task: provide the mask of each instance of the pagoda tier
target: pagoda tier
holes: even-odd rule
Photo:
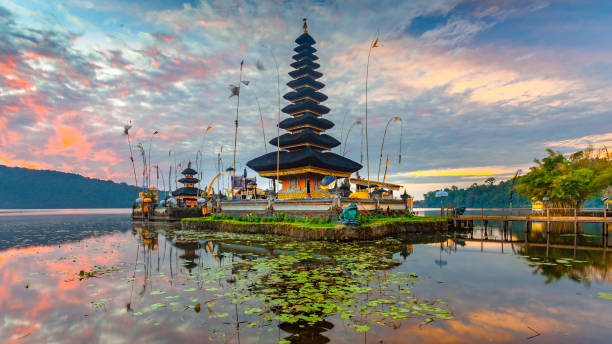
[[[293,150],[302,148],[306,146],[310,146],[317,150],[328,150],[340,145],[340,142],[331,136],[324,134],[315,133],[311,128],[305,128],[298,133],[286,133],[277,138],[270,140],[269,143],[276,146],[278,141],[281,149]]]
[[[320,65],[314,62],[313,62],[308,59],[304,59],[290,64],[290,66],[299,70],[300,68],[309,67],[312,69],[316,69],[320,67]]]
[[[298,91],[290,92],[284,95],[283,98],[292,102],[299,102],[297,101],[308,99],[318,103],[325,101],[328,97],[324,94],[320,92],[314,90],[308,87],[304,87],[299,89]]]
[[[261,177],[275,178],[279,175],[282,188],[279,192],[279,198],[312,197],[329,197],[329,193],[320,187],[321,180],[325,176],[348,177],[354,172],[362,168],[360,164],[334,153],[326,151],[338,146],[340,142],[331,136],[321,133],[335,126],[332,122],[321,117],[330,112],[329,108],[321,104],[326,101],[328,97],[319,91],[326,86],[317,80],[324,75],[317,70],[321,66],[313,61],[319,60],[314,54],[317,50],[311,46],[317,42],[308,34],[306,24],[304,32],[294,41],[299,45],[293,50],[297,53],[292,58],[296,61],[291,63],[292,71],[288,73],[293,79],[286,84],[293,90],[284,95],[284,99],[292,102],[281,110],[292,117],[279,122],[279,127],[289,132],[268,141],[274,146],[278,145],[281,151],[276,151],[263,155],[248,162],[247,166],[259,173]]]
[[[280,151],[279,176],[294,175],[309,172],[316,173],[322,175],[334,175],[340,177],[349,177],[354,172],[362,168],[360,164],[332,152],[320,152],[315,150],[310,147],[306,147],[296,151]],[[258,172],[261,177],[276,178],[276,162],[277,152],[271,152],[250,161],[247,164],[250,168]]]
[[[325,86],[323,83],[316,81],[310,77],[306,76],[298,79],[293,80],[287,83],[287,85],[295,90],[306,87],[309,87],[315,90],[319,90],[323,88]]]
[[[331,129],[334,125],[334,123],[326,119],[317,116],[311,113],[305,113],[300,116],[288,118],[280,122],[280,128],[290,131],[293,131],[305,128],[307,127],[319,132]]]
[[[293,116],[298,115],[305,112],[311,112],[319,116],[329,113],[330,109],[327,107],[319,104],[309,99],[305,99],[293,104],[288,105],[282,109],[282,112]]]

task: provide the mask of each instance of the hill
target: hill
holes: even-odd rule
[[[36,208],[40,209],[59,208],[129,208],[137,195],[137,187],[125,184],[84,177],[76,174],[47,170],[35,170],[23,168],[11,167],[0,165],[0,209],[31,209]]]

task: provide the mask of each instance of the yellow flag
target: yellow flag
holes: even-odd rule
[[[206,132],[208,132],[211,128],[212,130],[212,126],[208,126],[205,131]]]
[[[373,43],[372,46],[372,48],[380,47],[378,45],[378,36]]]

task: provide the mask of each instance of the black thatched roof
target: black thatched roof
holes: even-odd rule
[[[173,197],[174,196],[197,196],[198,194],[198,188],[194,188],[182,187],[183,188],[179,188],[172,192]],[[201,195],[204,194],[204,190],[200,190],[199,194]]]
[[[362,165],[332,152],[318,152],[309,147],[304,148],[296,151],[280,151],[280,169],[286,169],[297,168],[307,166],[314,166],[340,172],[355,172],[362,168]],[[247,163],[248,167],[258,172],[265,171],[272,171],[276,169],[276,162],[277,152],[271,152],[252,160]]]
[[[324,147],[330,149],[340,145],[340,142],[331,136],[326,134],[319,134],[315,133],[312,129],[308,128],[304,128],[301,132],[297,133],[287,133],[280,136],[280,139],[274,138],[268,142],[276,147],[277,141],[280,141],[280,147],[283,148],[291,146],[309,143],[318,146]]]
[[[309,125],[322,130],[326,130],[331,129],[334,125],[334,123],[328,120],[318,116],[309,112],[307,112],[298,117],[291,117],[281,121],[279,125],[281,129],[286,129]]]
[[[301,101],[297,103],[288,105],[282,109],[282,112],[289,114],[293,114],[307,111],[312,112],[316,114],[327,114],[331,110],[327,107],[319,104],[311,100],[307,99]]]
[[[301,99],[308,97],[317,101],[322,102],[329,98],[324,94],[316,91],[309,87],[305,87],[298,90],[299,91],[288,92],[282,97],[292,102]]]
[[[299,45],[303,45],[301,46],[308,45],[314,45],[316,42],[309,34],[305,32],[296,39],[295,42]]]
[[[185,169],[181,172],[184,175],[193,175],[197,174],[197,171],[196,171],[190,167],[189,167]]]
[[[292,78],[296,78],[305,76],[309,76],[313,79],[317,79],[322,77],[324,75],[321,73],[316,71],[309,66],[303,68],[292,71],[288,73]]]
[[[309,53],[314,53],[318,50],[313,47],[308,45],[300,45],[293,49],[296,53],[300,53],[304,52]]]
[[[190,177],[185,177],[187,178],[182,178],[178,180],[178,182],[183,183],[192,183],[194,184],[199,182],[199,179]]]
[[[319,64],[307,59],[304,59],[290,64],[290,66],[296,69],[302,68],[305,67],[309,67],[313,69],[313,70],[319,68],[320,66]]]
[[[326,86],[325,85],[325,84],[315,80],[308,76],[305,76],[298,79],[296,79],[292,80],[286,84],[288,86],[294,89],[300,89],[298,88],[308,87],[312,88],[316,90],[319,90]]]
[[[306,51],[302,51],[304,52],[301,52],[292,56],[293,59],[297,61],[304,59],[308,59],[312,61],[318,60],[318,57],[315,55]]]

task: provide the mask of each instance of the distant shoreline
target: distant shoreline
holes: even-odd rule
[[[53,215],[117,215],[115,214],[124,215],[122,214],[129,215],[131,212],[131,208],[79,208],[57,209],[0,209],[0,217],[5,216],[30,216]]]

